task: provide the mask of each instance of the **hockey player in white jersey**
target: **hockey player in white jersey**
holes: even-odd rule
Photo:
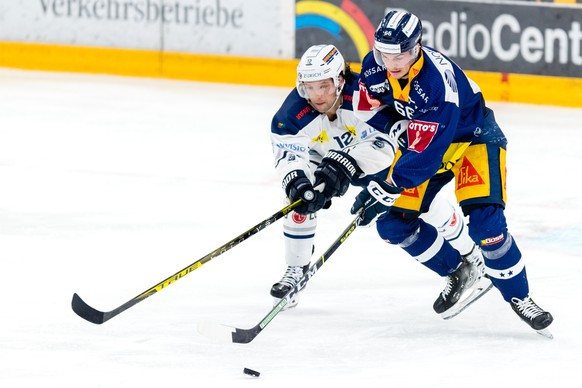
[[[271,138],[276,170],[282,181],[282,186],[288,201],[294,202],[301,197],[303,204],[285,218],[283,223],[286,269],[282,279],[273,285],[270,292],[276,303],[294,287],[308,269],[313,251],[317,220],[316,212],[331,205],[331,198],[344,195],[351,184],[364,187],[375,177],[385,178],[398,148],[398,137],[406,129],[408,121],[393,111],[390,122],[383,131],[376,130],[356,118],[353,113],[352,100],[353,93],[358,90],[358,74],[350,70],[337,48],[332,45],[316,45],[309,48],[301,58],[297,68],[296,88],[292,90],[272,120]],[[449,241],[463,256],[471,269],[469,283],[465,294],[459,296],[461,310],[492,286],[484,276],[484,268],[480,252],[468,235],[466,226],[459,210],[442,195],[438,195],[430,208],[419,209],[425,219],[441,232],[441,236]],[[470,288],[480,279],[485,285],[476,290]],[[291,308],[297,304],[298,296],[286,306]]]

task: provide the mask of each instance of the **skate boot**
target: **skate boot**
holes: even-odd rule
[[[269,293],[274,297],[274,305],[276,305],[299,281],[307,271],[310,265],[306,265],[304,266],[288,266],[286,271],[281,280],[273,285]],[[298,298],[299,292],[304,288],[303,284],[297,291],[293,298],[287,304],[284,309],[295,307],[298,302]]]
[[[492,288],[492,283],[485,275],[483,260],[479,251],[474,248],[471,253],[465,256],[457,269],[453,273],[448,276],[446,286],[434,303],[433,308],[436,313],[440,314],[443,319],[449,319],[457,315]],[[473,261],[478,264],[473,264],[469,260]],[[480,259],[481,265],[478,262]]]
[[[478,280],[486,276],[484,260],[480,249],[475,244],[469,254],[463,255],[463,259],[477,267],[477,272]]]
[[[553,336],[547,328],[553,321],[552,315],[548,312],[541,309],[529,296],[521,300],[515,297],[512,298],[510,303],[512,308],[519,317],[533,329],[541,335],[551,339]]]

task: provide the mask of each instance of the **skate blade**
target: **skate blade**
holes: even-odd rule
[[[284,311],[295,307],[298,303],[298,295],[297,295],[284,306],[281,311]],[[273,307],[277,306],[281,300],[280,298],[273,298]]]
[[[544,337],[549,339],[553,339],[554,338],[552,333],[546,328],[547,329],[537,330],[536,331],[537,333]]]
[[[493,286],[492,282],[487,278],[483,277],[470,288],[470,292],[465,292],[459,301],[454,305],[450,308],[444,312],[440,314],[443,319],[447,320],[452,318],[458,315],[473,303],[480,298],[490,290]]]

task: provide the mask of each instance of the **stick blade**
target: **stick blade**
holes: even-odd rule
[[[80,317],[92,323],[97,324],[102,324],[105,320],[105,313],[95,309],[87,304],[82,299],[76,292],[73,296],[71,304],[73,311]]]
[[[208,338],[224,343],[235,343],[246,344],[251,342],[258,334],[262,329],[257,326],[250,329],[246,329],[236,328],[231,326],[209,322],[199,322],[197,325],[197,329],[199,333]]]

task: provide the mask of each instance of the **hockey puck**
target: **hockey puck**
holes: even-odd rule
[[[246,374],[250,376],[257,377],[261,376],[260,375],[260,373],[254,370],[248,368],[244,368],[243,371]]]

